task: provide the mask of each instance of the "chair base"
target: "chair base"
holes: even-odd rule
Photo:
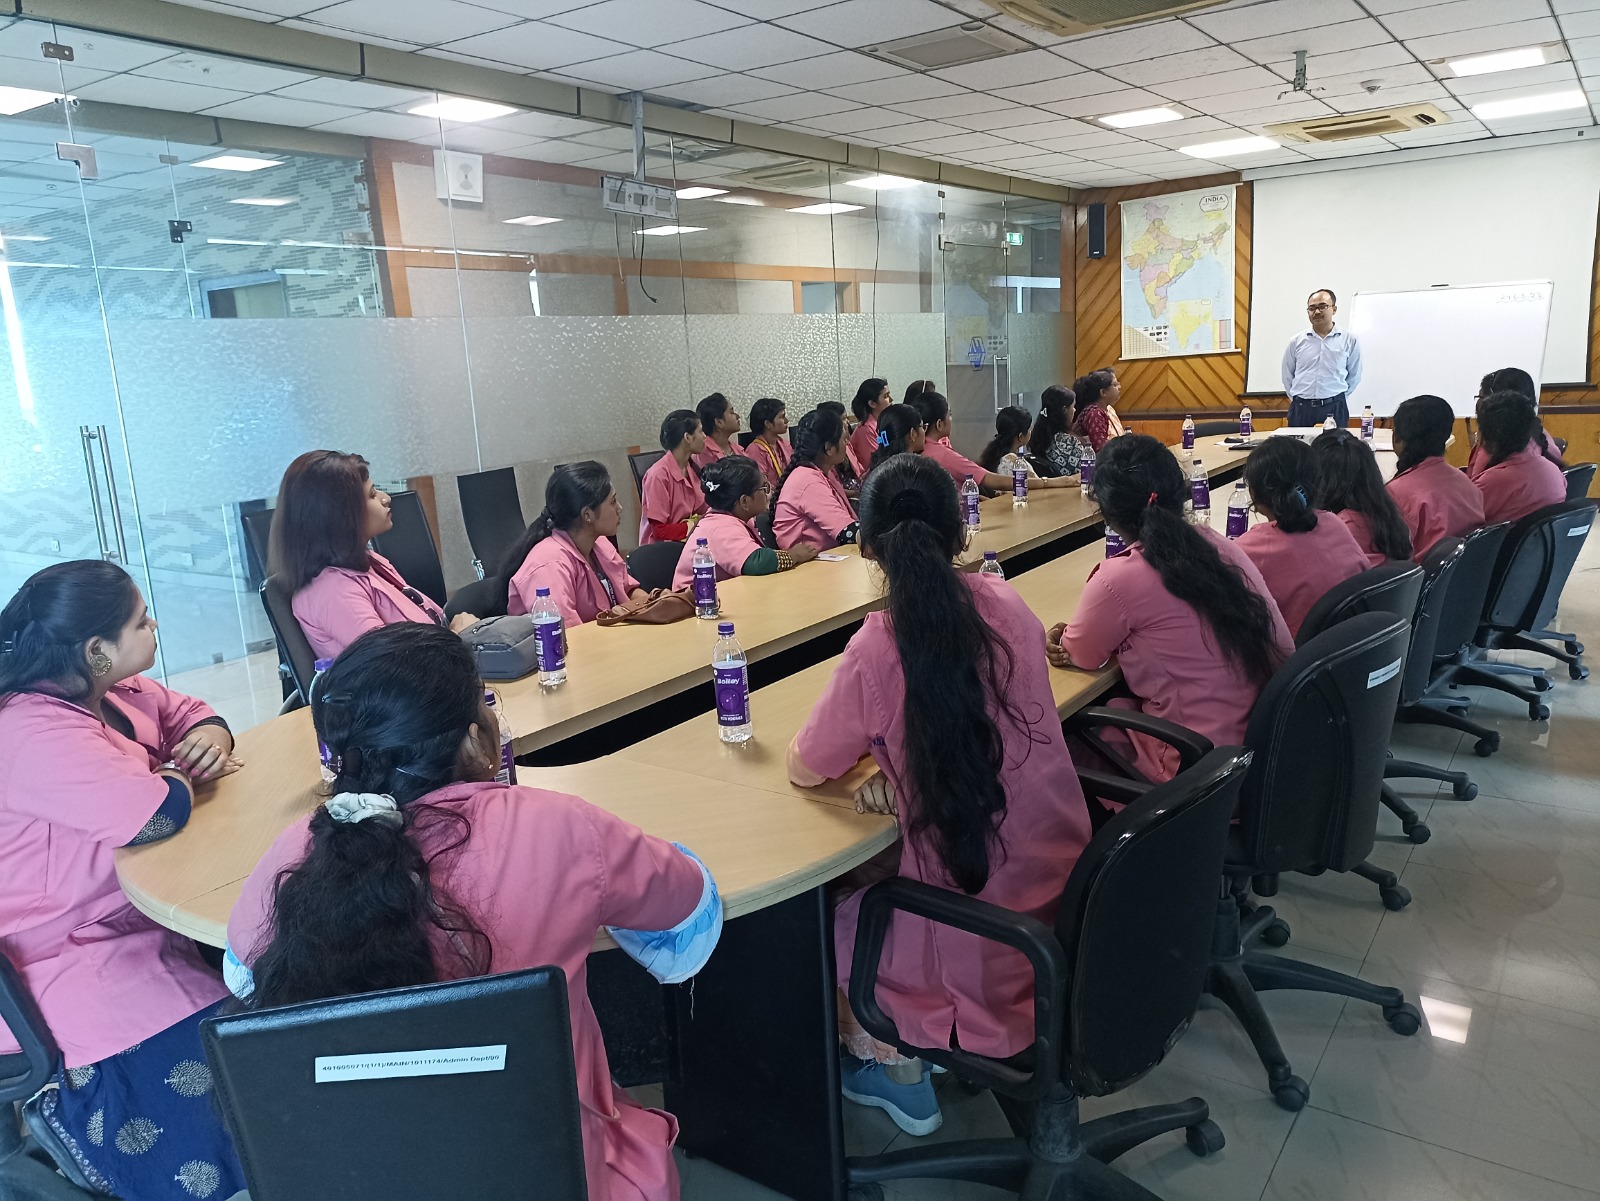
[[[1530,651],[1547,655],[1565,664],[1572,680],[1588,679],[1589,670],[1581,661],[1586,649],[1575,635],[1551,630],[1540,630],[1531,632],[1492,631],[1485,641],[1485,649],[1501,649]],[[1547,644],[1551,642],[1562,643],[1561,650]]]
[[[1415,704],[1399,706],[1395,720],[1402,724],[1429,724],[1453,729],[1476,736],[1475,752],[1481,757],[1487,757],[1499,749],[1500,734],[1465,717],[1459,710],[1463,710],[1469,705],[1465,698],[1425,696]]]
[[[1450,784],[1455,798],[1459,800],[1473,800],[1479,791],[1467,773],[1438,767],[1414,761],[1393,759],[1385,763],[1384,779],[1411,778],[1431,779]]]

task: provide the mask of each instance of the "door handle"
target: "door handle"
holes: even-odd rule
[[[105,474],[112,519],[112,527],[116,540],[118,551],[118,561],[126,568],[129,563],[129,559],[118,495],[112,468],[107,428],[102,424],[98,429],[98,437]]]
[[[98,478],[96,473],[91,442],[99,435],[87,425],[80,427],[80,435],[91,497],[91,505],[102,559],[110,561],[114,558],[108,538],[105,523]]]

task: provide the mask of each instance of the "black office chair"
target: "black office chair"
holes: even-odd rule
[[[1211,752],[1192,770],[1150,790],[1111,819],[1089,843],[1066,882],[1054,930],[1035,919],[961,894],[898,877],[871,887],[861,906],[850,988],[850,1006],[871,1035],[994,1091],[1016,1137],[938,1144],[847,1161],[852,1198],[881,1198],[878,1182],[906,1178],[958,1179],[1019,1191],[1024,1197],[1154,1201],[1154,1195],[1106,1166],[1121,1154],[1163,1133],[1184,1128],[1191,1151],[1205,1157],[1225,1144],[1202,1098],[1131,1110],[1081,1123],[1079,1098],[1110,1095],[1134,1083],[1157,1065],[1192,1020],[1208,971],[1216,880],[1249,756],[1233,749]],[[898,910],[1015,948],[1030,960],[1035,975],[1034,1042],[1022,1055],[999,1061],[948,1047],[925,1048],[907,1044],[875,996],[886,931]]]
[[[445,619],[451,620],[460,613],[471,613],[480,618],[486,618],[504,615],[507,583],[501,576],[490,576],[465,585],[451,596],[444,608]]]
[[[41,1114],[36,1099],[56,1072],[61,1059],[58,1046],[21,975],[5,956],[0,954],[0,1020],[21,1051],[0,1056],[0,1196],[9,1201],[75,1201],[104,1195],[93,1190],[70,1154]],[[16,1121],[20,1107],[22,1122]]]
[[[629,554],[626,561],[629,573],[639,582],[640,587],[649,590],[671,587],[676,568],[686,544],[681,541],[651,543],[638,547]]]
[[[1586,499],[1596,474],[1597,463],[1584,463],[1569,466],[1563,471],[1567,487],[1566,500]]]
[[[246,559],[249,578],[255,588],[270,572],[270,530],[275,510],[269,507],[241,511],[240,516],[245,533]]]
[[[280,660],[288,664],[296,694],[287,700],[283,711],[289,711],[308,702],[310,686],[314,673],[315,656],[292,609],[292,596],[282,575],[270,575],[262,585],[260,594],[265,612],[278,644]]]
[[[1194,431],[1196,438],[1225,436],[1239,433],[1239,423],[1237,419],[1227,420],[1196,421]]]
[[[523,516],[514,469],[506,467],[457,476],[457,484],[463,520],[474,558],[474,566],[480,576],[495,573],[508,549],[522,536],[527,524]]]
[[[407,490],[391,494],[392,529],[372,540],[373,547],[392,563],[406,583],[422,592],[441,606],[446,603],[447,594],[440,557],[419,496],[416,492]]]
[[[747,430],[737,433],[736,438],[738,444],[741,449],[746,449],[755,440],[756,434],[754,431]]]
[[[201,1025],[206,1057],[254,1201],[436,1201],[445,1197],[490,1201],[582,1201],[587,1191],[565,975],[558,967],[533,969],[210,1018]],[[456,1070],[436,1075],[441,1058],[456,1060]]]
[[[628,461],[636,486],[636,493],[642,497],[642,481],[648,469],[665,456],[665,451],[657,449],[632,453],[628,453]]]
[[[1543,508],[1515,522],[1502,545],[1481,624],[1474,641],[1476,668],[1498,676],[1525,675],[1532,677],[1535,692],[1547,691],[1552,684],[1543,670],[1516,664],[1488,662],[1484,657],[1490,650],[1505,649],[1540,652],[1566,663],[1571,679],[1587,679],[1589,672],[1582,662],[1583,646],[1574,635],[1549,628],[1554,621],[1563,589],[1591,529],[1598,506],[1593,500],[1579,498]],[[1537,719],[1550,716],[1547,708],[1533,696],[1529,715]],[[1561,650],[1547,642],[1562,642]]]

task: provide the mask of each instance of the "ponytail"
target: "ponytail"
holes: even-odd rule
[[[1038,420],[1034,424],[1028,447],[1029,453],[1036,464],[1045,463],[1056,435],[1070,433],[1075,416],[1075,394],[1069,389],[1056,384],[1044,389],[1041,395],[1041,409]]]
[[[597,509],[607,501],[613,489],[607,468],[599,461],[590,460],[557,466],[546,481],[545,506],[534,520],[504,554],[495,573],[500,582],[497,611],[504,613],[507,606],[510,582],[535,546],[558,530],[569,530],[576,525],[585,509]]]
[[[1335,513],[1351,510],[1366,516],[1371,533],[1373,549],[1388,559],[1398,561],[1411,559],[1413,551],[1411,536],[1403,516],[1385,486],[1373,451],[1368,444],[1346,429],[1333,429],[1319,434],[1311,444],[1313,463],[1315,469],[1317,502],[1324,510]]]
[[[844,438],[844,423],[840,414],[820,407],[802,416],[789,430],[792,457],[771,498],[770,508],[775,516],[777,504],[785,485],[798,469],[825,470],[823,463],[829,447],[841,443]]]
[[[1397,446],[1397,474],[1405,472],[1429,458],[1443,456],[1456,419],[1449,402],[1435,395],[1425,394],[1407,399],[1398,406],[1393,419],[1393,436]]]
[[[1286,533],[1304,533],[1315,529],[1317,524],[1314,489],[1315,470],[1311,448],[1299,438],[1270,438],[1250,454],[1243,471],[1243,479],[1256,506],[1270,511],[1278,528]]]
[[[1027,410],[1018,406],[1006,406],[996,412],[996,435],[979,456],[978,462],[988,472],[997,472],[1001,460],[1007,453],[1011,453],[1017,437],[1028,432],[1033,423],[1032,417]]]
[[[924,426],[923,417],[917,409],[909,405],[891,405],[879,414],[877,443],[868,467],[869,476],[874,468],[893,456],[909,451],[908,440],[911,434]]]

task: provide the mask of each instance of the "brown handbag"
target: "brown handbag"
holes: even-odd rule
[[[669,624],[692,617],[695,610],[688,587],[679,590],[657,589],[642,599],[621,604],[600,612],[596,617],[597,625],[614,626],[624,624]]]

